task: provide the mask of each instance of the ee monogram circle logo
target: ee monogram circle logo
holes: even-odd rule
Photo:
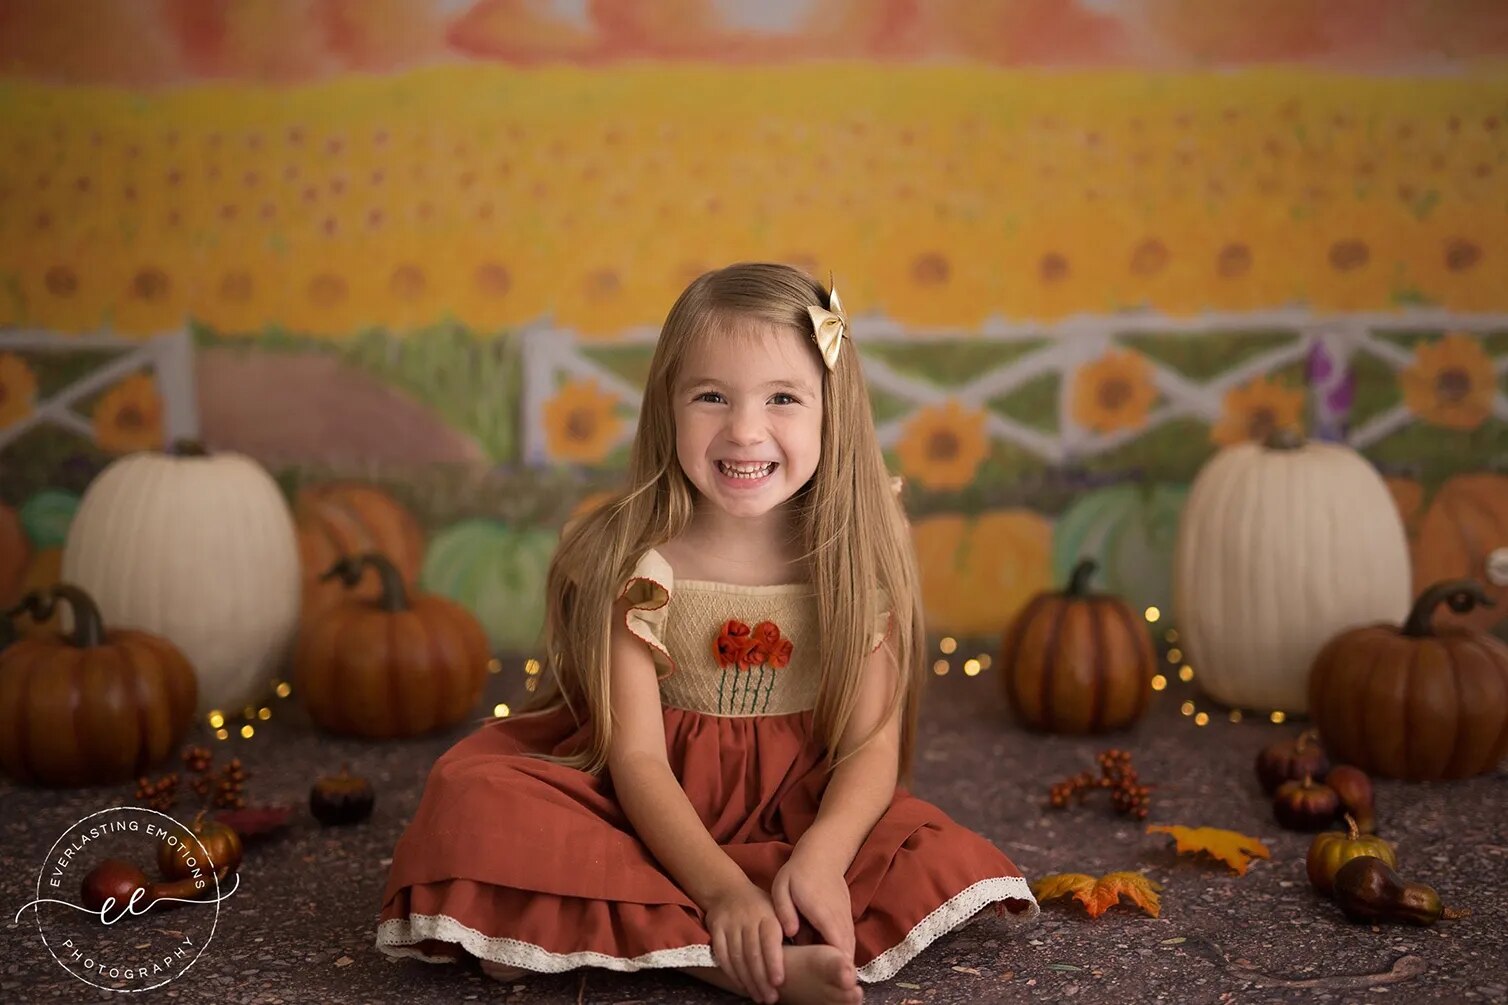
[[[227,870],[215,867],[207,850],[190,828],[166,814],[143,807],[127,806],[100,810],[74,823],[55,841],[38,873],[35,899],[21,907],[15,918],[33,909],[39,937],[58,964],[81,981],[106,991],[139,992],[161,987],[185,973],[208,947],[218,922],[221,904],[239,886],[239,875],[222,885]],[[175,879],[154,881],[146,872],[160,867]]]

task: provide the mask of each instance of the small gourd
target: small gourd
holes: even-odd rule
[[[322,825],[329,826],[357,823],[365,820],[370,816],[374,806],[375,794],[369,782],[364,778],[350,774],[347,766],[343,766],[339,775],[321,778],[311,787],[309,801],[310,812]]]
[[[1328,831],[1318,834],[1311,843],[1306,859],[1307,875],[1314,889],[1327,896],[1333,893],[1335,876],[1339,869],[1353,858],[1370,855],[1383,860],[1388,866],[1397,868],[1396,854],[1392,845],[1380,837],[1361,834],[1354,818],[1347,814],[1345,818],[1347,831]]]
[[[1298,831],[1314,831],[1322,829],[1338,817],[1341,809],[1339,797],[1329,786],[1315,781],[1307,775],[1303,779],[1286,781],[1278,789],[1273,798],[1274,815],[1278,822],[1286,828]]]
[[[1375,831],[1374,787],[1367,774],[1356,766],[1340,764],[1332,768],[1324,777],[1325,784],[1335,791],[1342,805],[1343,811],[1355,820],[1356,826],[1361,833],[1368,834]]]
[[[1444,907],[1438,892],[1426,884],[1404,881],[1383,858],[1370,855],[1352,858],[1339,868],[1334,877],[1333,898],[1350,920],[1363,923],[1390,922],[1408,923],[1423,926],[1431,925],[1443,917],[1452,919],[1464,916],[1465,911]]]
[[[1256,772],[1264,792],[1271,796],[1284,782],[1303,778],[1307,775],[1313,777],[1324,777],[1329,770],[1329,762],[1324,748],[1319,744],[1317,731],[1305,730],[1297,738],[1276,741],[1263,749],[1256,760]]]

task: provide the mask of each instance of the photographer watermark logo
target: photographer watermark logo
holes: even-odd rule
[[[186,972],[206,949],[214,934],[222,901],[236,891],[238,875],[222,885],[225,868],[216,869],[207,850],[190,828],[156,809],[130,806],[104,809],[75,822],[54,842],[38,874],[36,899],[23,906],[15,918],[32,909],[40,938],[58,964],[82,981],[106,991],[140,992],[160,987]],[[153,878],[160,869],[171,878]]]

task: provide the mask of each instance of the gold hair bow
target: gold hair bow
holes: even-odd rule
[[[843,338],[847,335],[848,322],[835,287],[830,282],[830,297],[829,308],[825,310],[817,306],[808,306],[808,310],[813,321],[816,341],[827,368],[831,371],[836,367]]]

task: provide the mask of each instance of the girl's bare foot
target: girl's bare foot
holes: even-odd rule
[[[821,945],[796,946],[783,945],[784,980],[778,989],[778,1001],[792,1005],[859,1005],[863,997],[852,960],[836,947]],[[736,994],[746,994],[738,982],[718,967],[705,968],[686,968],[684,972]]]
[[[779,989],[779,1001],[798,1005],[858,1005],[863,998],[853,961],[836,947],[825,945],[787,946],[783,946],[785,969],[784,982]]]
[[[505,982],[515,980],[523,976],[525,972],[522,968],[504,965],[484,959],[479,959],[480,965],[483,972],[494,979]]]

